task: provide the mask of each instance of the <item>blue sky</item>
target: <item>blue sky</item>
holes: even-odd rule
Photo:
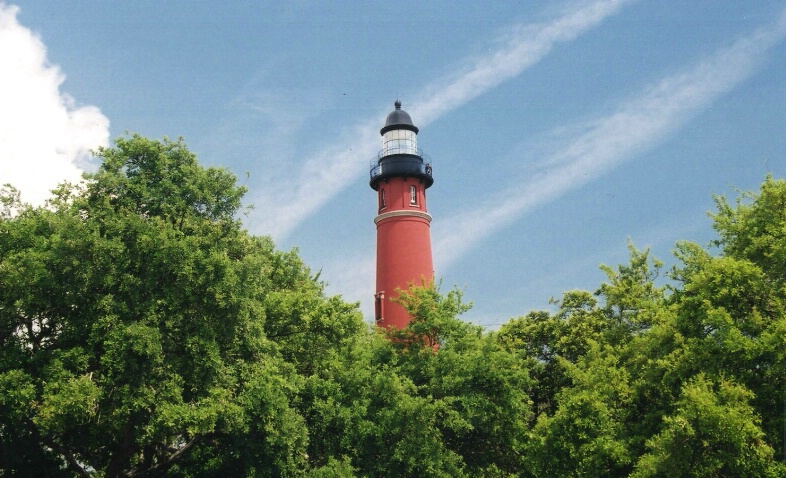
[[[329,291],[360,302],[368,317],[373,293],[376,197],[368,185],[368,165],[380,148],[379,128],[398,97],[420,130],[419,145],[433,160],[435,185],[428,191],[436,272],[445,290],[457,285],[476,306],[465,318],[492,327],[531,310],[549,308],[549,299],[571,289],[596,290],[604,276],[596,266],[626,262],[628,239],[670,264],[674,242],[683,238],[705,244],[714,236],[706,212],[713,209],[712,195],[757,188],[767,173],[786,178],[786,9],[783,1],[694,1],[438,2],[112,2],[96,1],[0,2],[0,182],[18,186],[27,200],[38,204],[55,184],[95,168],[87,151],[129,131],[156,138],[182,136],[204,164],[229,167],[250,189],[245,201],[256,207],[243,221],[253,234],[271,234],[282,249],[298,248],[305,261],[329,283]]]

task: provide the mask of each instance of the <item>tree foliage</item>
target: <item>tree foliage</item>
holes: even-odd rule
[[[442,293],[434,283],[403,291],[400,300],[413,319],[404,330],[378,331],[363,321],[355,305],[324,294],[323,286],[294,251],[278,251],[269,238],[250,235],[237,219],[244,190],[228,170],[201,167],[183,142],[130,136],[97,153],[103,166],[79,184],[59,186],[45,208],[25,206],[12,186],[0,189],[0,476],[311,476],[315,477],[384,476],[577,476],[729,476],[786,476],[786,182],[767,177],[758,193],[745,193],[733,204],[719,196],[713,219],[719,238],[709,250],[689,241],[676,244],[677,265],[663,275],[663,263],[629,244],[630,262],[615,267],[601,266],[607,277],[595,292],[566,291],[550,311],[533,311],[490,332],[457,317],[469,308],[458,289]]]
[[[307,428],[294,403],[299,392],[300,344],[279,335],[280,329],[296,327],[298,334],[329,343],[365,329],[353,307],[323,296],[322,289],[295,254],[276,251],[268,238],[249,236],[235,217],[244,189],[235,185],[235,177],[226,170],[201,167],[182,141],[153,141],[134,135],[96,153],[104,161],[98,173],[87,176],[83,186],[62,185],[47,208],[22,207],[16,216],[7,215],[0,224],[0,408],[3,469],[54,475],[93,474],[131,476],[171,471],[199,455],[204,472],[264,470],[272,476],[306,467]],[[310,350],[311,360],[319,360],[323,350]],[[286,317],[280,312],[282,301],[288,301]],[[315,313],[323,319],[318,325],[310,318]]]
[[[530,363],[535,382],[532,396],[538,417],[531,430],[524,476],[782,476],[786,473],[784,439],[786,405],[786,332],[786,278],[781,260],[786,239],[786,181],[767,178],[758,194],[745,193],[733,208],[724,198],[716,198],[719,212],[713,215],[722,254],[716,257],[696,243],[678,243],[675,256],[682,262],[669,272],[670,284],[656,285],[662,263],[631,246],[631,263],[614,268],[602,266],[609,279],[595,293],[599,301],[584,291],[566,292],[556,313],[534,312],[505,324],[498,335],[502,346],[519,351]]]

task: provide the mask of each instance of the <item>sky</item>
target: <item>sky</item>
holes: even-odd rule
[[[492,328],[532,310],[550,309],[550,300],[571,289],[596,290],[605,277],[597,266],[626,263],[629,242],[673,266],[674,243],[686,239],[705,245],[715,237],[708,211],[714,210],[713,194],[735,198],[740,190],[756,190],[767,175],[786,178],[786,5],[781,1],[694,0],[690,2],[606,0],[459,2],[353,2],[20,1],[0,2],[0,183],[12,183],[30,204],[42,204],[59,181],[75,181],[98,166],[90,151],[130,132],[154,138],[182,136],[204,165],[230,168],[249,190],[244,202],[254,208],[240,217],[253,235],[271,235],[282,250],[295,248],[332,293],[360,303],[365,316],[371,319],[374,287],[376,193],[368,186],[370,163],[382,146],[379,130],[397,98],[419,128],[418,145],[432,160],[435,184],[427,191],[436,274],[443,290],[459,288],[474,306],[464,319]]]

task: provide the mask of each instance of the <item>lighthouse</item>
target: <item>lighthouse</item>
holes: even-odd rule
[[[377,230],[375,317],[378,326],[404,328],[411,319],[404,308],[392,299],[398,296],[397,290],[406,290],[411,283],[418,285],[431,281],[434,276],[430,234],[430,224],[432,217],[427,213],[426,191],[433,183],[431,164],[418,147],[417,140],[418,129],[407,112],[401,109],[401,102],[397,100],[394,105],[395,109],[387,116],[384,126],[380,131],[382,138],[382,148],[372,163],[370,171],[370,187],[377,192],[378,212],[374,220]]]

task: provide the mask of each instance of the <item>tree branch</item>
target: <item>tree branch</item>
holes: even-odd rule
[[[88,477],[92,476],[76,459],[72,453],[56,443],[50,439],[45,440],[45,444],[53,450],[60,454],[66,461],[70,469],[74,471],[80,476]]]
[[[149,467],[145,466],[138,466],[131,469],[124,473],[122,475],[131,478],[138,476],[161,473],[167,470],[179,460],[183,458],[186,453],[195,445],[205,438],[213,434],[206,434],[204,435],[195,435],[186,443],[182,446],[178,448],[153,466]]]

